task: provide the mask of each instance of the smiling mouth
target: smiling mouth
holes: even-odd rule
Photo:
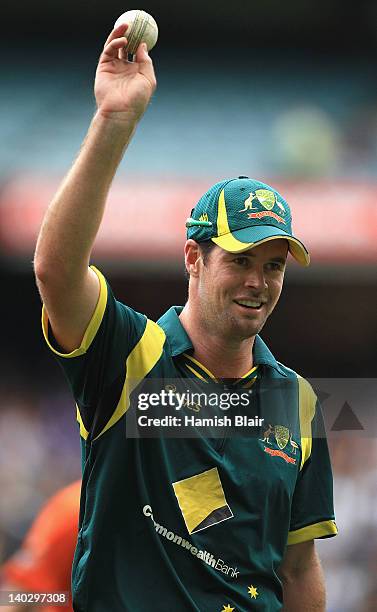
[[[251,300],[234,300],[235,303],[249,310],[259,310],[263,306],[264,302]]]

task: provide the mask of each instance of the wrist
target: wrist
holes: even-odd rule
[[[136,129],[138,122],[137,118],[131,115],[123,113],[107,113],[97,110],[91,122],[88,134],[90,140],[94,139],[97,143],[101,143],[100,146],[105,148],[109,147],[114,151],[118,149],[123,149],[128,144]]]
[[[134,111],[127,111],[111,112],[98,108],[94,116],[94,121],[105,128],[110,129],[113,127],[117,129],[128,130],[129,128],[132,132],[134,130],[141,118],[144,112],[138,113]]]

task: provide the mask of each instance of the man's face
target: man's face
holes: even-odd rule
[[[206,263],[200,262],[194,295],[203,322],[208,332],[227,337],[230,342],[242,340],[254,336],[260,332],[279,299],[283,283],[288,246],[287,240],[281,239],[275,239],[266,242],[245,252],[237,254],[230,253],[215,245],[207,258]]]

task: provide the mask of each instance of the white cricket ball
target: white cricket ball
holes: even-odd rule
[[[114,29],[123,23],[127,23],[129,27],[127,29],[125,35],[127,39],[128,43],[125,48],[128,54],[135,54],[139,45],[143,42],[147,44],[148,51],[154,47],[157,41],[158,35],[158,27],[154,18],[146,12],[142,10],[131,10],[122,14],[115,23]]]

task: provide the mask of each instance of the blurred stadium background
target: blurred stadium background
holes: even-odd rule
[[[93,261],[107,274],[119,299],[156,319],[170,304],[184,302],[186,291],[182,259],[185,219],[200,194],[214,181],[243,174],[276,184],[293,206],[296,232],[308,244],[314,260],[310,270],[301,270],[292,262],[280,305],[262,334],[280,360],[307,377],[373,379],[376,369],[377,305],[377,4],[372,0],[360,0],[356,5],[335,0],[241,2],[217,3],[213,1],[181,3],[157,0],[142,3],[159,23],[160,37],[153,54],[159,87],[116,178]],[[31,258],[43,210],[77,152],[94,110],[92,87],[97,58],[117,16],[131,7],[118,1],[54,3],[40,0],[22,5],[8,2],[2,7],[0,127],[0,247],[2,339],[0,398],[0,560],[7,558],[18,545],[32,519],[46,497],[79,475],[79,444],[72,402],[60,371],[42,343],[40,328],[40,305],[33,278]],[[335,500],[340,536],[318,545],[327,576],[329,612],[367,612],[377,610],[377,432],[352,432],[345,429],[329,436],[335,476]]]

